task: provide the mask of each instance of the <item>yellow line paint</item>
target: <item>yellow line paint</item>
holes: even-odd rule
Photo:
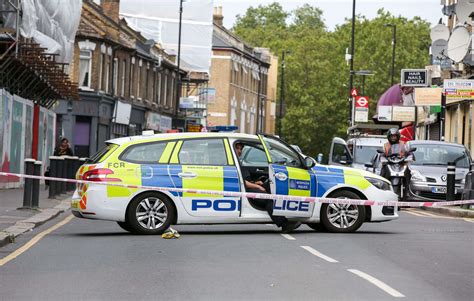
[[[28,250],[41,240],[43,238],[47,235],[63,226],[72,220],[75,217],[72,215],[70,215],[60,222],[44,231],[38,234],[29,241],[24,245],[7,256],[1,259],[0,260],[0,267],[19,256]]]

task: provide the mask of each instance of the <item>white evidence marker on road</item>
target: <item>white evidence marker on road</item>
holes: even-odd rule
[[[372,276],[365,273],[356,269],[348,269],[346,270],[366,280],[376,286],[390,295],[398,298],[405,297],[403,294],[381,281]]]
[[[301,246],[301,247],[309,252],[314,255],[318,257],[331,263],[337,263],[338,261],[330,257],[323,254],[309,246]]]
[[[289,240],[295,240],[297,239],[292,236],[288,234],[282,234],[280,235]]]

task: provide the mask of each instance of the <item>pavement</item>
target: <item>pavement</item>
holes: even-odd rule
[[[60,225],[57,219],[40,226],[37,231],[26,233],[15,242],[0,249],[0,299],[11,300],[143,300],[147,299],[184,300],[391,300],[398,298],[409,300],[474,300],[474,241],[474,223],[472,219],[444,216],[416,209],[401,210],[399,220],[384,223],[364,224],[358,232],[349,234],[318,233],[304,225],[289,235],[284,235],[273,225],[185,225],[173,227],[181,233],[180,239],[167,240],[157,236],[130,235],[113,222],[78,219],[62,215]],[[44,238],[31,243],[40,231]],[[53,231],[44,232],[56,224]],[[6,256],[15,257],[5,261]],[[25,253],[18,253],[19,247]]]
[[[70,199],[71,193],[63,194],[54,199],[49,199],[47,190],[44,185],[40,185],[39,208],[31,209],[23,209],[23,189],[0,189],[0,247],[12,242],[20,235],[35,228],[44,223],[56,217],[61,213],[70,208]]]

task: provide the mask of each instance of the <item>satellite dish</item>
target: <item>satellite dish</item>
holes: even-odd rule
[[[431,46],[431,51],[433,58],[438,59],[442,59],[446,57],[446,51],[448,44],[447,40],[442,39],[438,39],[433,42]]]
[[[456,5],[455,6],[455,10],[457,18],[457,24],[459,25],[463,25],[467,22],[470,24],[471,20],[469,16],[473,11],[474,13],[474,0],[458,0]]]
[[[463,26],[458,26],[453,29],[451,36],[449,39],[447,47],[447,56],[452,60],[457,63],[461,62],[466,55],[468,51],[471,37],[467,29]]]
[[[450,32],[448,27],[443,24],[438,24],[432,28],[431,29],[431,34],[430,32],[431,40],[433,41],[442,40],[446,40],[446,42],[449,38]]]

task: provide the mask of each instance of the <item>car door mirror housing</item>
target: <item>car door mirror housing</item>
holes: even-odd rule
[[[416,151],[418,149],[415,147],[411,147],[409,150],[410,153],[412,153]]]
[[[363,165],[367,168],[373,168],[374,167],[373,163],[366,163]]]
[[[377,149],[377,153],[382,154],[384,154],[384,150],[380,149]]]
[[[316,165],[316,161],[314,159],[310,157],[306,157],[305,160],[305,166],[309,169],[315,166]]]

